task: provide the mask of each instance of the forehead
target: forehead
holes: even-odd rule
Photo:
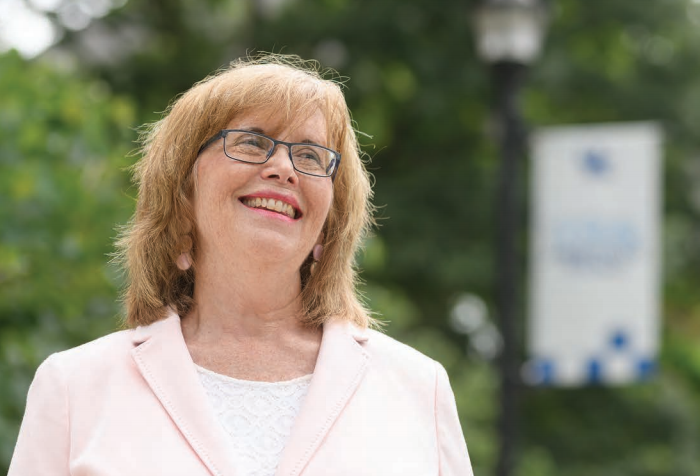
[[[242,129],[247,130],[252,129],[259,130],[275,139],[296,142],[311,141],[323,145],[327,145],[329,139],[327,121],[320,109],[317,108],[304,114],[286,114],[278,109],[271,107],[267,108],[257,108],[242,112],[232,119],[227,125],[227,129]]]

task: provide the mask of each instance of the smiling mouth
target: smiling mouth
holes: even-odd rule
[[[296,210],[296,209],[287,203],[275,199],[255,197],[256,198],[242,198],[241,202],[248,207],[252,208],[263,209],[279,213],[293,219],[301,218],[301,212]]]

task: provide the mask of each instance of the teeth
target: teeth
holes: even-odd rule
[[[292,206],[284,202],[278,200],[261,198],[251,198],[243,200],[243,203],[247,206],[254,208],[262,208],[278,212],[290,217],[291,218],[295,218],[296,212]]]

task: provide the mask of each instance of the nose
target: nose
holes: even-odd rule
[[[283,183],[298,183],[298,175],[292,164],[290,149],[285,144],[277,144],[270,157],[263,165],[262,170],[263,177],[269,179],[277,180]]]

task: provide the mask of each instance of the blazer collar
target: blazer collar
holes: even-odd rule
[[[179,316],[170,310],[167,317],[148,326],[135,329],[132,340],[136,346],[132,351],[132,356],[140,372],[175,424],[213,476],[225,476],[234,475],[233,464],[227,448],[227,436],[216,417],[198,377],[197,372],[182,335]]]
[[[182,335],[179,316],[170,309],[167,318],[147,326],[134,329],[132,338],[135,345],[131,355],[143,377],[188,442],[214,476],[235,476],[235,463],[227,450],[228,438],[211,408]],[[343,321],[333,320],[324,325],[321,345],[310,387],[281,458],[276,475],[283,476],[296,476],[301,473],[356,390],[365,374],[369,363],[369,356],[362,345],[369,337],[368,332]]]
[[[369,364],[369,355],[361,344],[369,338],[367,332],[342,321],[330,321],[324,325],[321,345],[316,365],[309,389],[280,460],[276,476],[296,476],[301,473],[361,383]]]

